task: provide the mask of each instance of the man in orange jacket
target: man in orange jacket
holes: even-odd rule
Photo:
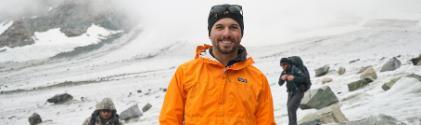
[[[208,20],[208,25],[209,37],[212,42],[212,46],[206,45],[197,47],[195,59],[187,62],[178,67],[169,85],[162,108],[159,121],[161,125],[275,125],[272,97],[268,81],[262,72],[252,65],[254,62],[251,57],[247,57],[246,49],[240,44],[244,31],[242,11],[242,7],[238,5],[223,4],[213,6],[210,12]]]

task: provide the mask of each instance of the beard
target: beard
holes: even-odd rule
[[[217,45],[216,49],[222,54],[230,54],[235,53],[238,48],[239,47],[234,46],[234,47],[228,49],[224,49],[224,48],[218,45]]]
[[[215,44],[217,50],[222,54],[231,54],[237,52],[237,51],[239,47],[239,42],[235,42],[235,40],[231,39],[223,39],[225,40],[220,40],[216,42],[216,46]],[[231,41],[229,42],[223,42],[225,41]]]

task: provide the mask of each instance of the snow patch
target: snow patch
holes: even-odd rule
[[[2,22],[0,25],[0,35],[4,33],[13,23],[15,21],[10,21],[8,22]]]
[[[87,32],[79,36],[75,37],[68,37],[63,33],[61,32],[59,28],[49,30],[45,32],[35,32],[33,38],[35,40],[35,44],[26,46],[13,48],[5,47],[7,52],[0,53],[0,57],[2,62],[13,61],[19,62],[37,59],[41,59],[51,57],[59,53],[64,52],[72,51],[76,47],[86,46],[88,45],[95,44],[99,42],[104,38],[109,35],[118,32],[116,31],[110,31],[102,27],[96,25],[92,25],[92,26],[88,28]]]

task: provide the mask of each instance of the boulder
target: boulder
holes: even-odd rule
[[[303,118],[298,121],[298,124],[301,125],[321,125],[320,115],[319,115],[316,113],[311,113],[313,114],[308,114],[303,117]]]
[[[391,71],[398,69],[401,65],[401,62],[395,57],[393,57],[393,58],[387,61],[382,67],[380,71],[380,72]]]
[[[42,121],[41,116],[39,114],[35,113],[33,113],[28,119],[30,125],[37,125],[41,123]]]
[[[421,65],[421,53],[418,57],[414,58],[413,57],[410,61],[415,65]]]
[[[58,94],[48,99],[47,102],[56,104],[60,104],[68,101],[73,99],[73,96],[69,95],[71,94],[65,93],[63,94]]]
[[[369,68],[365,70],[365,71],[361,73],[360,78],[361,79],[369,78],[370,79],[373,81],[376,79],[377,79],[377,75],[375,69],[372,67]]]
[[[322,84],[328,83],[332,81],[333,81],[333,79],[328,77],[324,77],[322,80]]]
[[[134,118],[137,118],[143,115],[139,108],[137,104],[135,105],[134,105],[120,113],[119,117],[122,121],[123,120],[127,121]]]
[[[389,90],[400,78],[400,77],[392,79],[390,81],[382,85],[382,89],[385,91]]]
[[[407,125],[403,122],[399,121],[395,118],[387,115],[381,114],[380,114],[376,116],[371,116],[360,120],[352,121],[342,123],[330,124],[326,124],[329,125]]]
[[[300,104],[300,108],[303,109],[312,109],[310,108],[320,109],[322,108],[338,102],[339,102],[338,98],[336,96],[330,88],[331,87],[325,86],[324,87],[317,89],[312,89],[306,92]]]
[[[348,120],[343,113],[340,108],[339,105],[335,104],[334,105],[324,108],[323,109],[319,111],[319,113],[321,117],[320,121],[324,124],[329,123],[335,123],[348,121]]]
[[[346,70],[344,67],[339,67],[339,69],[337,71],[338,74],[341,75],[345,74]]]
[[[327,74],[330,68],[329,65],[324,65],[324,66],[319,68],[315,70],[316,77],[319,77]]]
[[[367,69],[373,67],[371,66],[364,66],[366,67],[361,67],[359,71],[357,73],[359,74],[367,70]]]
[[[337,123],[344,122],[348,121],[348,120],[343,113],[340,108],[339,105],[335,104],[328,107],[326,107],[320,110],[315,113],[309,114],[303,117],[299,122],[300,125],[317,125],[331,123]]]
[[[366,86],[373,81],[373,80],[369,78],[364,78],[366,79],[362,79],[348,84],[348,89],[349,91],[353,91],[364,87]]]
[[[152,106],[150,103],[147,103],[144,107],[143,105],[142,112],[145,112],[149,110]]]

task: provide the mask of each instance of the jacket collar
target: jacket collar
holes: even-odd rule
[[[214,57],[213,57],[211,52],[212,46],[210,45],[205,44],[201,46],[199,46],[196,48],[196,52],[195,59],[203,59],[205,63],[208,63],[222,67],[225,67],[229,69],[235,70],[239,70],[245,68],[245,67],[253,64],[254,62],[252,58],[250,57],[248,57],[246,49],[242,46],[238,49],[238,53],[237,57],[232,60],[229,61],[227,66],[225,66],[221,63]]]

